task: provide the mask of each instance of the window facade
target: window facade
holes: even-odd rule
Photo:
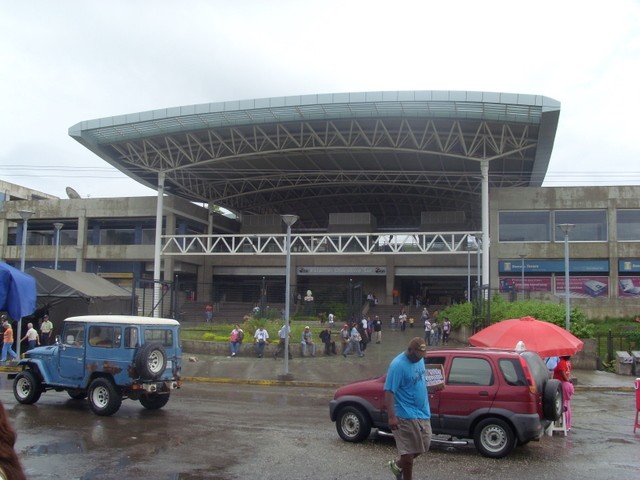
[[[499,212],[499,242],[549,242],[551,238],[550,229],[550,211],[519,211],[517,212]]]
[[[503,211],[498,213],[499,231],[499,242],[564,242],[564,235],[558,225],[563,224],[574,224],[575,226],[570,235],[570,242],[608,242],[607,210],[559,210],[557,211]],[[640,239],[640,209],[638,211],[635,225],[630,218],[627,225],[627,230],[636,229],[637,238]]]
[[[554,224],[556,227],[561,224],[573,224],[576,226],[570,231],[569,237],[571,242],[577,242],[581,241],[588,242],[608,241],[607,213],[606,210],[572,210],[568,211],[554,211]],[[564,241],[564,234],[560,228],[554,228],[555,242]]]
[[[625,209],[617,211],[617,237],[619,241],[640,241],[640,210]]]

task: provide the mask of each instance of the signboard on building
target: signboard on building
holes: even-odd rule
[[[319,276],[347,276],[351,275],[356,276],[385,276],[387,272],[386,267],[377,266],[299,266],[296,270],[298,276],[310,275]]]
[[[564,272],[565,268],[564,260],[531,260],[525,259],[524,264],[524,269],[525,273],[553,273]],[[570,259],[569,266],[569,271],[573,273],[596,273],[598,272],[609,273],[609,260],[576,260]],[[522,260],[509,260],[499,261],[499,273],[509,273],[522,272]]]
[[[608,297],[609,289],[609,277],[599,276],[582,276],[578,277],[570,277],[570,296],[581,297]],[[556,294],[564,296],[565,288],[565,280],[564,276],[559,276],[555,278],[556,290]]]

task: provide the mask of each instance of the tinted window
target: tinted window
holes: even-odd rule
[[[519,359],[499,359],[499,367],[503,376],[505,380],[509,385],[520,386],[528,386],[528,383],[526,379],[520,363]]]
[[[452,361],[451,367],[447,384],[452,385],[463,385],[486,386],[492,385],[494,382],[491,365],[485,359],[479,358],[456,357]]]
[[[170,348],[173,344],[173,334],[172,330],[168,329],[146,329],[144,332],[144,342],[147,343],[152,342],[156,342],[160,343],[164,346],[169,346]]]
[[[570,231],[569,238],[570,242],[585,241],[607,241],[608,237],[607,218],[607,212],[603,210],[597,211],[574,210],[570,211],[555,211],[555,226],[554,233],[556,242],[564,242],[564,233],[557,226],[561,224],[573,224],[576,226]]]
[[[519,212],[499,212],[498,220],[499,222],[499,242],[511,242],[534,241],[546,242],[550,241],[551,236],[550,231],[550,211],[540,211],[532,212],[521,211]]]

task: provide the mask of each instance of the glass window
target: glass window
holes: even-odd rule
[[[527,386],[528,384],[521,366],[519,360],[515,359],[499,359],[499,366],[502,374],[505,380],[509,385],[518,386]]]
[[[119,347],[121,338],[121,327],[107,326],[96,326],[94,325],[89,328],[89,344],[93,346],[110,348]]]
[[[547,242],[551,240],[550,227],[550,211],[521,211],[517,212],[499,212],[499,242],[530,242],[534,241],[543,242]]]
[[[555,241],[559,242],[564,241],[564,233],[557,226],[561,224],[574,224],[575,226],[568,235],[571,242],[582,241],[608,241],[607,214],[606,210],[572,210],[570,211],[554,211],[555,223],[556,228],[554,229]]]
[[[640,241],[640,210],[617,210],[617,236],[619,241]]]
[[[84,325],[76,324],[70,322],[65,324],[65,327],[63,335],[62,340],[65,345],[74,346],[83,346],[84,342]]]
[[[156,342],[160,343],[164,346],[168,346],[169,347],[173,346],[173,333],[171,329],[146,329],[144,332],[144,342],[147,343],[152,342]]]
[[[138,331],[137,327],[125,327],[125,348],[136,348],[138,345]]]
[[[447,384],[454,385],[462,385],[485,386],[493,385],[494,380],[491,365],[485,359],[477,358],[455,357],[452,362]]]

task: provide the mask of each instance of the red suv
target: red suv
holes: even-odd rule
[[[473,439],[476,448],[483,455],[494,458],[505,457],[515,447],[541,437],[546,427],[561,416],[563,407],[562,387],[559,381],[550,379],[547,367],[537,353],[527,351],[519,352],[474,347],[458,349],[436,349],[429,351],[425,362],[429,365],[442,365],[445,379],[445,389],[428,393],[432,415],[431,422],[433,433],[450,436],[449,440],[433,440],[453,444],[467,443],[465,439]],[[383,390],[386,375],[377,378],[353,383],[339,388],[330,404],[330,419],[336,423],[337,432],[342,439],[349,442],[360,442],[369,437],[372,428],[377,428],[380,433],[390,434]]]

